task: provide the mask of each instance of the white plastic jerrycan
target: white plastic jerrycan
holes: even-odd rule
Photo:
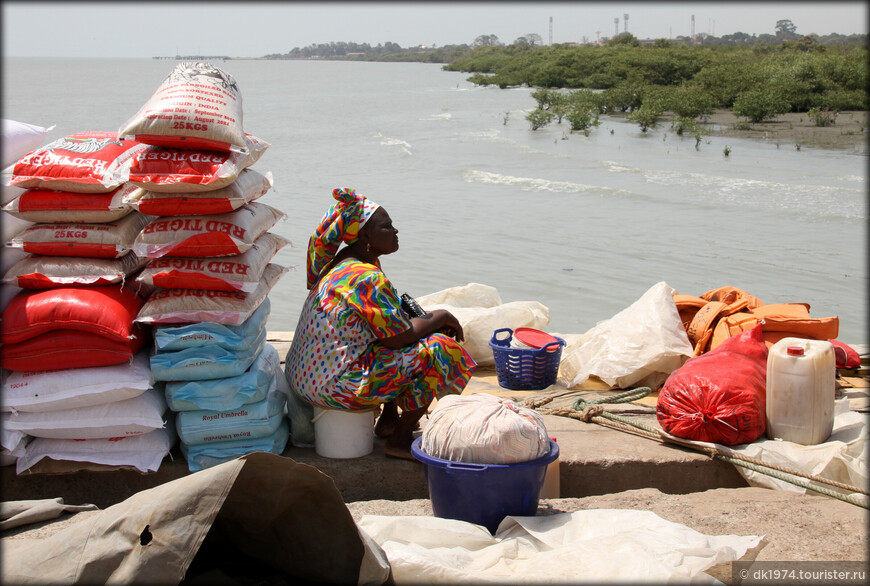
[[[825,442],[832,433],[836,379],[835,356],[832,343],[825,341],[788,337],[775,343],[769,350],[766,383],[766,433],[770,439],[780,439],[804,445],[814,445]]]

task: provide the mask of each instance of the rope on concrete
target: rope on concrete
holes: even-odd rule
[[[587,401],[579,397],[570,409],[566,408],[540,410],[539,407],[550,402],[555,396],[532,402],[526,405],[545,414],[564,416],[587,422],[593,422],[653,439],[694,449],[699,452],[706,453],[712,458],[717,459],[761,473],[812,491],[832,497],[869,510],[870,504],[863,499],[851,494],[847,495],[819,486],[812,485],[801,478],[842,489],[852,493],[870,495],[870,491],[829,479],[761,461],[757,459],[739,454],[724,454],[717,448],[704,448],[690,444],[675,441],[660,430],[605,411],[602,405],[609,403],[626,403],[645,397],[652,391],[649,387],[638,387],[613,396]]]

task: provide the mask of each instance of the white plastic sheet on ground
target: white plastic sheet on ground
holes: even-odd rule
[[[670,373],[681,366],[694,353],[673,300],[674,289],[660,281],[630,306],[609,319],[601,322],[581,336],[564,336],[567,344],[563,351],[557,383],[569,388],[578,386],[594,375],[613,387],[626,388],[632,385],[659,387]]]
[[[761,541],[762,536],[707,536],[683,525],[664,520],[650,511],[595,509],[546,516],[505,518],[494,537],[484,527],[461,521],[431,517],[363,515],[358,524],[387,554],[396,584],[449,583],[521,583],[638,582],[661,583],[672,581],[699,583],[716,582],[703,571],[715,565],[738,560]]]
[[[450,288],[417,298],[418,303],[426,310],[445,309],[451,312],[461,324],[465,338],[462,346],[480,366],[494,366],[493,352],[489,344],[495,329],[526,327],[540,329],[546,326],[550,321],[548,308],[537,301],[522,301],[503,303],[496,289],[490,286],[474,283],[470,283],[466,285]]]
[[[832,435],[823,443],[812,446],[806,446],[786,441],[761,439],[751,443],[731,447],[717,444],[673,438],[678,442],[703,447],[717,447],[725,456],[741,455],[753,458],[769,464],[783,467],[856,487],[868,486],[867,449],[867,415],[849,410],[849,399],[844,399],[836,402]],[[759,472],[738,465],[736,470],[753,486],[796,492],[802,494],[806,492],[804,488]],[[848,492],[823,483],[812,482],[813,485],[848,494]],[[855,498],[870,502],[866,495],[850,493]]]

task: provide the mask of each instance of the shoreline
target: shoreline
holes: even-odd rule
[[[734,123],[746,124],[746,119],[735,116],[730,110],[717,110],[714,114],[707,117],[707,122],[701,125],[712,136],[731,138],[759,139],[788,148],[798,149],[804,147],[853,152],[860,155],[868,155],[868,111],[846,111],[838,113],[833,125],[827,126],[816,126],[806,113],[788,113],[760,123],[748,123],[748,129],[736,129]]]

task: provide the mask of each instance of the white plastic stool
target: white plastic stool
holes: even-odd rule
[[[314,407],[314,416],[312,420],[315,431],[315,451],[319,456],[336,459],[347,459],[361,457],[367,455],[373,451],[375,409],[360,411],[355,410],[325,409]]]

